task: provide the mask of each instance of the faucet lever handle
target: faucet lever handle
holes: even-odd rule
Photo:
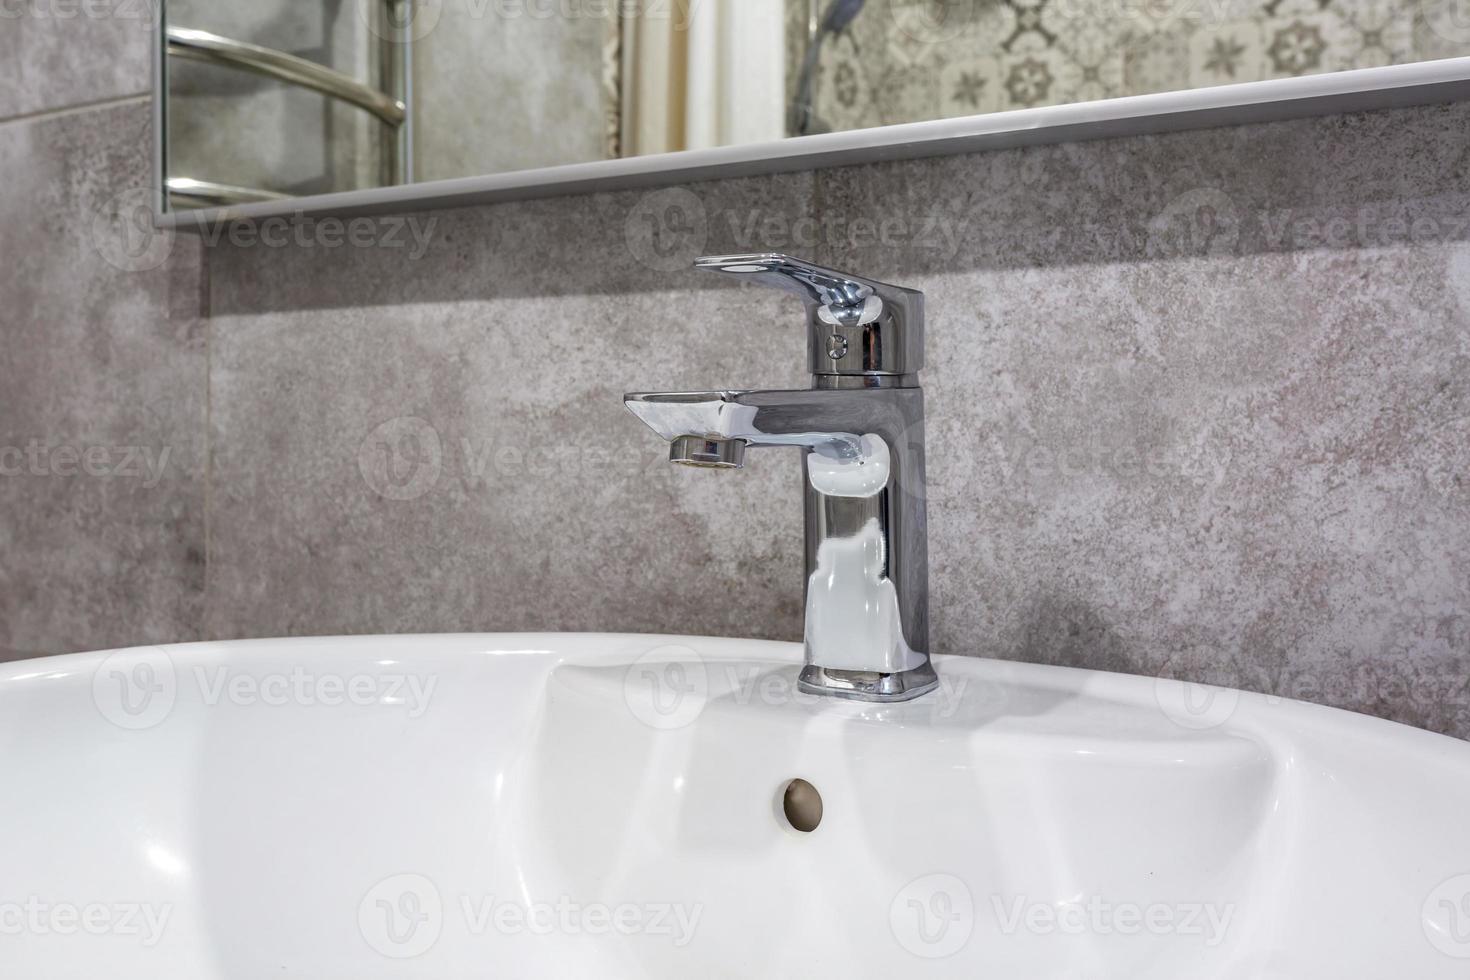
[[[766,286],[794,292],[818,306],[835,307],[834,316],[838,311],[859,310],[867,299],[887,286],[781,254],[750,254],[729,256],[707,256],[696,260],[694,267],[742,277]]]
[[[702,257],[695,261],[695,268],[719,272],[799,294],[807,307],[809,363],[813,375],[911,375],[923,367],[923,293],[834,270],[779,253],[752,254]]]

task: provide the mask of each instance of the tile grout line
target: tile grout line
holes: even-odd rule
[[[209,248],[200,248],[201,262],[200,268],[201,284],[199,299],[200,313],[204,319],[206,355],[204,365],[205,372],[204,383],[205,404],[204,419],[204,528],[204,587],[198,627],[198,639],[204,640],[208,631],[212,571],[211,546],[213,478],[212,397],[213,354],[213,325],[211,303],[211,282]]]
[[[146,102],[151,98],[148,92],[111,97],[55,108],[44,109],[0,118],[0,126],[16,123],[24,123],[63,117],[99,109],[115,107],[141,102]]]

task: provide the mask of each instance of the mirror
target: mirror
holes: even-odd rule
[[[1452,58],[1470,54],[1470,0],[255,0],[167,0],[161,40],[165,205],[170,210],[259,202],[696,150],[769,143],[828,133]]]

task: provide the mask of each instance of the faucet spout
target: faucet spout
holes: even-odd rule
[[[928,658],[927,545],[924,503],[923,398],[919,387],[878,387],[639,393],[625,395],[625,406],[671,444],[671,459],[686,464],[729,468],[743,464],[746,447],[791,447],[801,450],[804,474],[806,585],[805,667],[799,682],[804,691],[871,701],[899,701],[918,696],[938,684]]]
[[[624,396],[625,406],[662,437],[672,443],[688,436],[716,442],[740,441],[747,446],[804,446],[830,459],[857,458],[862,452],[860,436],[849,432],[813,431],[802,408],[812,404],[811,391],[716,390],[707,392],[633,393]]]

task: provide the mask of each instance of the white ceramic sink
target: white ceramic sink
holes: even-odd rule
[[[605,635],[493,635],[289,640],[185,645],[27,661],[0,666],[0,976],[91,978],[827,977],[1162,978],[1464,978],[1470,975],[1470,744],[1332,709],[1145,678],[970,659],[936,657],[942,689],[921,701],[887,707],[815,699],[795,693],[799,646],[764,642]],[[802,834],[783,816],[782,791],[794,776],[808,780],[824,798],[821,825]]]

